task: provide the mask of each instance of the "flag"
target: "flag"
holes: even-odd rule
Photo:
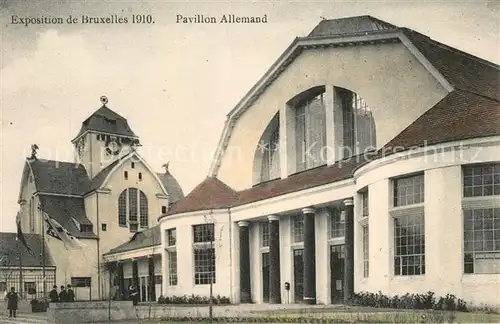
[[[50,217],[47,213],[42,211],[43,217],[46,222],[48,226],[46,233],[51,236],[63,242],[66,249],[79,249],[87,246],[75,237],[75,236],[70,233],[58,222],[54,219]]]
[[[18,212],[16,216],[17,231],[16,240],[20,241],[27,249],[30,254],[34,254],[34,253],[30,247],[28,245],[24,236],[22,232],[21,223],[21,212]]]

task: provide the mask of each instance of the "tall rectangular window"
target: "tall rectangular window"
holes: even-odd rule
[[[363,248],[363,275],[365,278],[369,277],[369,230],[368,226],[363,226],[362,228]]]
[[[463,244],[464,248],[463,263],[464,274],[500,274],[500,203],[497,201],[500,194],[500,163],[492,163],[490,164],[463,166],[463,193],[464,197],[463,206]]]
[[[369,277],[369,225],[367,219],[369,216],[369,198],[368,189],[367,189],[360,192],[361,198],[361,207],[362,211],[361,215],[362,225],[361,227],[362,231],[362,243],[363,265],[363,274],[364,278]]]
[[[176,228],[172,228],[167,230],[167,259],[168,265],[167,263],[168,275],[168,282],[170,286],[174,286],[178,284],[177,262],[176,239]]]
[[[337,208],[331,208],[327,211],[329,211],[330,218],[329,225],[329,237],[330,239],[335,238],[343,238],[345,235],[345,216],[341,209]]]
[[[394,207],[403,207],[391,211],[391,215],[393,219],[394,255],[394,275],[421,275],[425,274],[425,221],[424,209],[422,205],[418,205],[424,201],[424,174],[418,174],[393,180]]]
[[[213,245],[214,239],[214,224],[201,224],[193,226],[193,239],[194,261],[194,281],[196,285],[210,284],[210,282],[215,283],[216,281],[216,262],[215,249]]]
[[[118,202],[119,226],[126,226],[127,224],[127,190],[123,191],[119,197]]]
[[[137,189],[135,188],[130,188],[128,189],[129,193],[129,221],[132,222],[137,222],[138,211],[137,196]]]
[[[169,284],[171,286],[175,286],[178,284],[177,265],[177,251],[173,250],[168,250],[167,252],[168,264],[168,268],[169,274],[168,272]]]
[[[395,233],[394,240],[395,251],[394,266],[395,275],[418,275],[425,274],[425,235],[424,216],[423,213],[421,214],[401,216],[395,219],[394,220],[394,229]]]
[[[421,174],[411,176],[395,179],[393,185],[393,189],[394,207],[416,204],[424,202],[424,176],[425,175]]]
[[[261,222],[260,225],[261,247],[269,247],[269,223],[268,221],[266,222]]]
[[[303,242],[304,236],[304,217],[302,214],[298,214],[300,215],[292,216],[292,222],[293,242],[296,243]]]
[[[316,167],[321,165],[326,164],[326,155],[324,151],[326,144],[326,121],[324,95],[324,91],[311,98],[302,100],[295,106],[296,112],[295,126],[296,158],[296,165],[297,171],[300,171]]]

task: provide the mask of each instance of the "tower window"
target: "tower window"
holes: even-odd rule
[[[142,181],[142,173],[140,172],[139,171],[138,176],[139,180]]]
[[[128,180],[128,171],[124,171],[124,176],[125,180]]]
[[[97,139],[99,142],[100,138],[100,134],[97,134]]]
[[[107,224],[103,223],[101,225],[101,230],[103,231],[107,231]]]
[[[165,214],[167,211],[167,207],[166,206],[162,206],[161,212],[163,213],[161,214]]]
[[[131,162],[131,167],[132,169],[135,168],[135,163],[133,162]]]
[[[128,222],[130,229],[136,231],[139,223],[142,228],[148,228],[148,202],[145,193],[141,191],[136,188],[128,188],[123,191],[120,196],[118,200],[118,211],[119,209],[118,217],[120,226],[127,226]]]

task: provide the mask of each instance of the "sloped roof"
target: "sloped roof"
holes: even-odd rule
[[[31,255],[26,248],[21,242],[16,240],[17,233],[4,232],[0,232],[0,260],[0,266],[13,267],[19,267],[19,256],[21,256],[22,265],[25,267],[40,267],[43,265],[42,252],[42,240],[40,235],[28,233],[24,234],[25,239],[27,244],[33,252]],[[54,263],[47,245],[45,245],[45,266],[54,266]]]
[[[38,191],[50,193],[61,194],[80,195],[88,191],[90,187],[90,181],[84,166],[80,164],[50,160],[37,159],[29,163],[33,172],[35,184]]]
[[[235,205],[242,205],[282,195],[319,186],[326,184],[351,178],[353,174],[354,169],[365,162],[365,158],[361,155],[346,160],[340,161],[330,166],[326,165],[293,174],[284,179],[275,180],[259,184],[251,188],[238,192],[238,198]]]
[[[181,187],[175,177],[167,170],[165,173],[157,173],[158,178],[159,178],[167,192],[169,196],[169,203],[175,203],[183,198],[184,198],[184,193]]]
[[[381,149],[380,154],[390,154],[395,150],[399,151],[410,148],[468,139],[500,135],[500,101],[493,99],[484,97],[474,93],[461,90],[455,90],[450,93],[443,99],[411,124]]]
[[[500,66],[459,50],[433,40],[431,38],[408,29],[404,29],[405,34],[415,46],[443,76],[456,88],[473,92],[488,97],[496,99],[500,99]]]
[[[218,179],[212,177],[208,177],[196,187],[183,199],[174,204],[167,214],[168,215],[202,210],[228,208],[232,206],[235,201],[237,201],[237,193],[231,188]]]
[[[108,252],[105,255],[123,252],[144,248],[156,246],[161,244],[161,233],[160,224],[155,226],[141,231],[134,234],[129,241],[122,244],[117,247],[112,249]]]
[[[103,184],[107,177],[113,169],[120,161],[120,159],[118,159],[113,162],[104,168],[91,180],[89,181],[91,182],[88,190],[86,191],[89,192],[95,190],[101,187],[102,183]]]
[[[349,17],[334,19],[326,19],[320,22],[311,32],[307,37],[316,37],[338,35],[363,33],[370,32],[374,32],[382,30],[396,30],[398,27],[381,20],[375,18],[371,16],[365,15],[366,16]]]
[[[84,198],[76,198],[74,197],[39,195],[42,210],[58,222],[73,235],[80,238],[94,238],[97,236],[92,232],[80,232],[73,220],[70,218],[74,218],[79,224],[86,225],[93,225],[87,217],[85,209]]]
[[[84,121],[78,134],[75,138],[77,138],[85,132],[89,130],[113,134],[130,137],[137,137],[134,132],[130,128],[126,119],[110,109],[105,106],[103,106],[100,108]]]

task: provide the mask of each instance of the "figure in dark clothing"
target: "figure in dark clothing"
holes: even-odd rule
[[[59,296],[57,291],[57,287],[58,286],[54,285],[52,290],[51,291],[49,295],[51,303],[52,302],[58,302],[59,298]]]
[[[129,299],[134,302],[133,303],[134,306],[138,304],[139,294],[137,289],[134,284],[129,287]]]
[[[6,295],[6,299],[8,300],[8,304],[7,307],[9,310],[9,317],[16,317],[16,313],[18,306],[19,297],[17,293],[16,294],[15,289],[16,288],[12,287],[10,292]]]
[[[63,284],[60,288],[61,290],[59,294],[59,302],[67,302],[68,300],[68,296],[64,286]]]
[[[72,289],[70,284],[68,284],[67,287],[67,301],[70,302],[74,302],[75,300],[75,295],[73,290]]]

